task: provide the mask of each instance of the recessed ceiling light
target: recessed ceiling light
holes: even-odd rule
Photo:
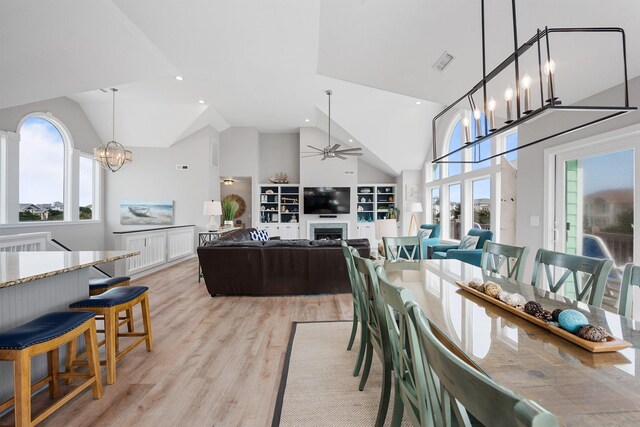
[[[306,118],[308,119],[305,119],[305,122],[310,122],[310,119]]]
[[[174,77],[176,78],[175,79],[179,81],[183,81],[183,77],[179,75],[178,75]]]
[[[199,102],[197,103],[204,104],[206,103],[205,100],[201,99],[197,101]]]
[[[419,105],[423,102],[419,101],[416,101],[415,104],[417,105]]]
[[[349,142],[353,142],[353,139],[348,139]]]

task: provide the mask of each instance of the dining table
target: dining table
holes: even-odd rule
[[[640,324],[632,319],[523,283],[492,274],[486,274],[478,267],[455,260],[421,260],[401,262],[378,261],[383,265],[389,280],[393,285],[409,289],[418,305],[423,309],[435,333],[450,349],[498,383],[539,404],[556,415],[563,426],[614,426],[640,425]],[[549,310],[571,308],[582,312],[592,325],[603,326],[613,336],[629,342],[632,346],[615,352],[593,353],[537,325],[462,289],[455,282],[467,282],[474,279],[497,282],[505,291],[523,295],[527,301],[536,301]]]

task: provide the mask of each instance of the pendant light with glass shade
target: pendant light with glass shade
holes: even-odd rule
[[[132,151],[125,149],[123,145],[115,141],[115,94],[118,90],[112,87],[111,89],[113,95],[112,110],[112,140],[101,145],[94,149],[94,160],[105,169],[115,172],[121,169],[124,165],[132,162]]]

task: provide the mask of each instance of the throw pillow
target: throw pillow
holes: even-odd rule
[[[267,230],[265,229],[261,229],[263,230],[259,230],[251,231],[250,233],[251,239],[255,241],[268,241],[269,239],[269,235]]]
[[[418,236],[420,240],[427,239],[429,238],[433,230],[431,229],[425,229],[419,228],[418,231],[417,236]]]
[[[471,236],[467,235],[462,238],[462,239],[459,244],[458,249],[476,249],[477,244],[479,240],[479,236]]]

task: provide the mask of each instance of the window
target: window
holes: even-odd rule
[[[94,161],[91,157],[79,155],[78,172],[79,194],[78,198],[79,208],[79,220],[89,220],[93,218],[94,194],[94,178],[95,170]]]
[[[461,236],[461,201],[460,184],[453,184],[449,186],[450,223],[449,232],[449,238],[459,240]]]
[[[431,221],[436,224],[440,223],[440,188],[431,188],[431,207],[432,217]]]
[[[508,150],[512,149],[517,148],[518,144],[518,136],[517,131],[506,136],[506,149]],[[507,160],[513,163],[517,160],[517,151],[513,151],[513,152],[506,154],[505,156]]]
[[[482,179],[473,181],[472,187],[473,205],[473,228],[490,229],[491,221],[491,203],[490,192],[491,182],[489,178]]]
[[[24,121],[20,129],[19,160],[19,221],[64,221],[65,181],[65,142],[62,135],[56,126],[50,121],[38,116],[33,116]]]
[[[449,140],[449,152],[450,152],[459,148],[462,146],[462,137],[463,139],[462,124],[460,120],[457,123]],[[462,171],[462,163],[447,163],[448,167],[448,176],[452,176],[459,175]],[[464,150],[461,150],[452,155],[447,159],[450,161],[462,161],[462,155]]]

